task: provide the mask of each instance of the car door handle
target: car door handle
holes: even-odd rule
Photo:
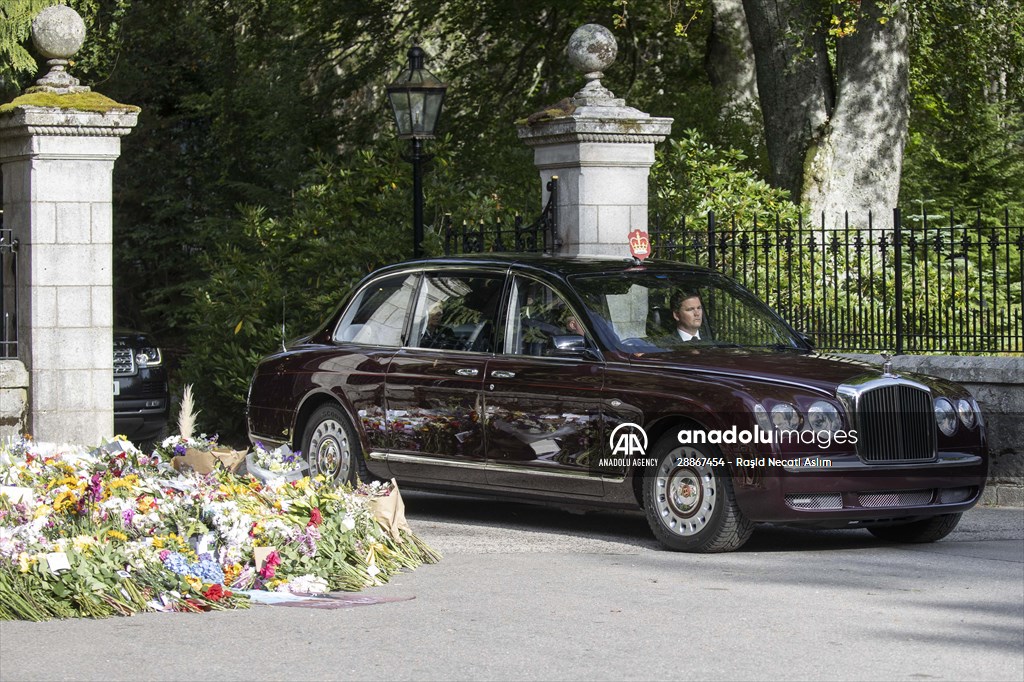
[[[478,370],[474,368],[461,368],[457,369],[455,373],[460,376],[472,377],[478,375]]]
[[[501,370],[492,371],[491,376],[495,378],[505,378],[507,379],[515,377],[515,372],[511,371]]]

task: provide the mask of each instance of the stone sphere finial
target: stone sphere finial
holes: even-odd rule
[[[598,24],[586,24],[576,29],[570,38],[567,49],[569,60],[572,65],[589,79],[593,73],[595,78],[601,78],[603,71],[609,67],[614,62],[617,55],[617,42],[610,30]]]
[[[72,8],[62,5],[56,5],[44,9],[33,19],[31,32],[33,43],[40,53],[48,59],[49,72],[37,81],[37,85],[29,90],[52,92],[60,94],[88,91],[88,87],[80,86],[78,80],[67,73],[66,68],[69,59],[75,55],[83,45],[86,33],[85,23],[79,14]]]
[[[567,54],[570,64],[582,73],[588,82],[574,98],[578,99],[599,100],[611,99],[615,96],[599,83],[604,71],[613,64],[617,55],[617,41],[610,30],[598,24],[585,24],[574,31],[569,40]]]
[[[61,4],[42,9],[32,22],[32,35],[33,43],[42,55],[48,58],[69,59],[76,54],[84,42],[85,34],[85,24],[80,15],[72,8]]]

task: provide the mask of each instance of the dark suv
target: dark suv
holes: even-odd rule
[[[161,436],[166,428],[169,412],[169,396],[167,376],[161,350],[148,334],[134,330],[114,329],[113,356],[114,378],[113,386],[115,431],[136,443],[153,440]]]

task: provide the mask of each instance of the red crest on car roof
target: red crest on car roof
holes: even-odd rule
[[[627,234],[631,253],[633,257],[641,261],[647,258],[650,254],[650,245],[648,232],[636,229]]]

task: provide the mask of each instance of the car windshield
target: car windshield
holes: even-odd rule
[[[727,278],[713,274],[638,270],[597,275],[581,275],[572,278],[572,282],[592,314],[594,323],[599,326],[615,347],[626,352],[655,352],[682,349],[694,343],[702,346],[801,349],[804,345],[769,308],[749,292]]]

